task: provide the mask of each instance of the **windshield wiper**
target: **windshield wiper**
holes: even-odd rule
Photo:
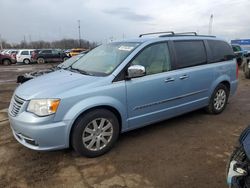
[[[71,65],[69,68],[69,70],[70,70],[74,72],[78,72],[85,75],[94,75],[86,71],[74,68],[73,69]]]

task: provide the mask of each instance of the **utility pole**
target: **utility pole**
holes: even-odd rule
[[[81,49],[81,33],[80,20],[78,20],[78,24],[79,38],[79,46]]]
[[[1,33],[0,35],[0,50],[4,49],[3,48],[2,41]]]
[[[209,26],[208,33],[210,36],[212,34],[212,30],[213,18],[213,14],[211,14],[209,22]]]

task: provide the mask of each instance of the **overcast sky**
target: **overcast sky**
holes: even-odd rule
[[[238,38],[250,38],[250,0],[101,0],[5,0],[0,0],[0,5],[1,9],[0,14],[0,34],[3,39],[10,42],[19,42],[25,38],[27,41],[42,40],[58,40],[62,38],[78,38],[78,25],[77,20],[81,20],[81,37],[91,41],[104,42],[111,38],[118,39],[136,37],[140,33],[171,30],[180,32],[189,31],[195,31],[201,34],[208,34],[208,28],[210,15],[214,14],[212,33],[228,40]]]

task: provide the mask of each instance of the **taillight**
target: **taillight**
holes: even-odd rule
[[[237,61],[236,63],[236,77],[238,80],[239,72],[239,67]]]

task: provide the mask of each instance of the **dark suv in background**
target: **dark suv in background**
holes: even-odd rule
[[[241,66],[242,62],[243,62],[245,53],[243,49],[242,49],[240,45],[236,45],[232,44],[232,46],[234,53],[235,54],[238,65]]]
[[[62,62],[69,58],[62,50],[54,49],[43,49],[41,50],[35,50],[33,54],[32,55],[32,62],[37,62],[38,64],[42,64],[46,62]]]

